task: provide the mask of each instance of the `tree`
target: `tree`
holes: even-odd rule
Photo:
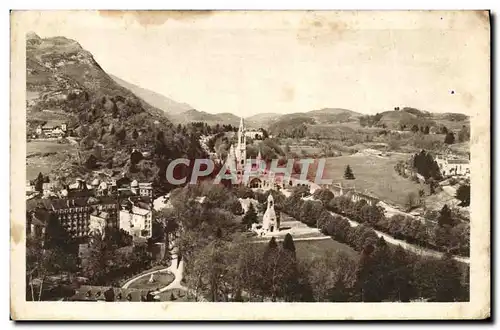
[[[445,137],[444,143],[447,144],[451,144],[455,143],[455,137],[453,132],[448,132]]]
[[[293,238],[290,233],[287,233],[284,239],[283,244],[283,249],[287,251],[290,251],[295,257],[295,252],[296,252],[294,243]]]
[[[470,139],[470,129],[466,126],[464,125],[458,134],[458,138],[459,142],[463,142],[471,140]]]
[[[132,137],[135,141],[139,136],[139,135],[136,129],[134,129],[132,133]]]
[[[85,162],[85,167],[90,170],[95,169],[97,166],[97,159],[92,153],[87,159]]]
[[[344,176],[344,178],[348,180],[352,180],[356,178],[355,177],[351,168],[348,164],[345,169]]]
[[[44,178],[43,174],[40,171],[36,179],[35,180],[35,190],[38,192],[43,192],[43,188]]]
[[[449,226],[453,225],[454,221],[452,217],[451,211],[447,204],[445,204],[441,210],[439,215],[438,218],[438,222],[439,226],[443,227],[444,226]]]
[[[425,135],[429,134],[430,130],[429,126],[425,126],[424,130],[424,134],[427,134]]]
[[[409,211],[418,205],[418,201],[417,196],[415,193],[416,192],[409,192],[407,195],[406,202],[405,204],[408,211]]]
[[[463,290],[461,283],[461,273],[457,263],[450,254],[446,254],[442,259],[438,261],[438,264],[436,268],[436,285],[435,300],[439,302],[452,302],[456,301],[457,297],[460,297]]]
[[[125,140],[126,136],[126,132],[124,128],[119,129],[116,133],[115,136],[118,141],[122,141]]]
[[[419,129],[418,124],[417,126],[416,124],[412,126],[411,130],[414,134],[415,133],[419,132]]]
[[[130,158],[130,162],[132,165],[136,165],[138,163],[143,159],[143,155],[140,151],[136,150],[135,150],[131,153]]]
[[[460,185],[456,192],[456,198],[460,200],[461,202],[461,206],[469,206],[470,204],[470,185],[468,184],[463,184],[465,185]]]
[[[320,189],[318,189],[313,193],[313,197],[318,200],[319,200],[324,204],[322,205],[327,206],[329,203],[334,197],[334,195],[332,191],[328,189],[324,188]]]
[[[247,227],[245,228],[250,228],[253,223],[257,223],[257,214],[254,206],[253,203],[250,203],[250,204],[247,211],[243,217],[242,219],[242,223]]]

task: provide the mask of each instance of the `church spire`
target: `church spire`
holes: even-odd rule
[[[240,117],[239,131],[243,131],[244,129],[244,121],[243,117]]]

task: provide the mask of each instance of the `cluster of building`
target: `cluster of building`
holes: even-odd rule
[[[236,145],[231,145],[224,163],[227,168],[235,169],[240,183],[245,174],[245,169],[247,162],[252,161],[252,168],[246,185],[252,188],[256,188],[265,190],[270,189],[277,189],[277,190],[306,185],[312,188],[318,188],[320,187],[307,180],[300,180],[297,175],[292,175],[287,179],[283,173],[276,173],[266,168],[260,168],[259,165],[263,159],[260,150],[255,160],[247,158],[247,152],[246,148],[247,142],[247,137],[263,133],[260,131],[248,131],[245,126],[243,118],[241,118],[237,135],[238,141]]]
[[[134,238],[145,239],[152,237],[153,207],[153,188],[151,183],[140,183],[123,176],[120,180],[101,181],[97,179],[93,180],[90,185],[78,178],[76,183],[65,187],[59,191],[56,197],[27,200],[27,229],[29,235],[44,235],[50,220],[55,220],[68,232],[71,237],[84,242],[93,235],[105,236],[108,228],[113,229],[123,230]]]
[[[365,200],[368,205],[373,206],[377,204],[381,200],[366,191],[362,192],[357,191],[355,187],[345,187],[340,183],[334,184],[324,187],[330,189],[333,193],[336,198],[342,196],[347,198],[353,202],[357,202],[361,200]]]
[[[35,130],[36,138],[46,137],[47,138],[61,138],[67,135],[68,129],[66,122],[56,120],[52,120],[38,126]]]
[[[438,165],[440,170],[443,177],[454,176],[470,176],[470,159],[465,159],[450,155],[443,155],[441,156],[436,156],[435,160]]]

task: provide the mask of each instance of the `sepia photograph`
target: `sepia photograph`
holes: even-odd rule
[[[11,318],[16,319],[230,319],[234,320],[347,319],[484,319],[490,316],[490,17],[489,11],[86,11],[11,11]]]

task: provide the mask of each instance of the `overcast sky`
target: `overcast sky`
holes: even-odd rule
[[[43,37],[62,35],[76,40],[93,54],[104,70],[130,82],[207,112],[229,112],[246,116],[264,112],[290,113],[307,111],[326,107],[345,108],[365,113],[374,113],[392,109],[396,106],[410,106],[437,112],[458,112],[471,114],[485,110],[488,106],[489,84],[489,38],[487,25],[478,12],[417,12],[409,13],[385,12],[376,13],[367,11],[358,13],[312,12],[224,12],[187,15],[169,14],[137,15],[130,13],[112,14],[93,12],[52,13],[46,12],[36,17],[30,29]]]

